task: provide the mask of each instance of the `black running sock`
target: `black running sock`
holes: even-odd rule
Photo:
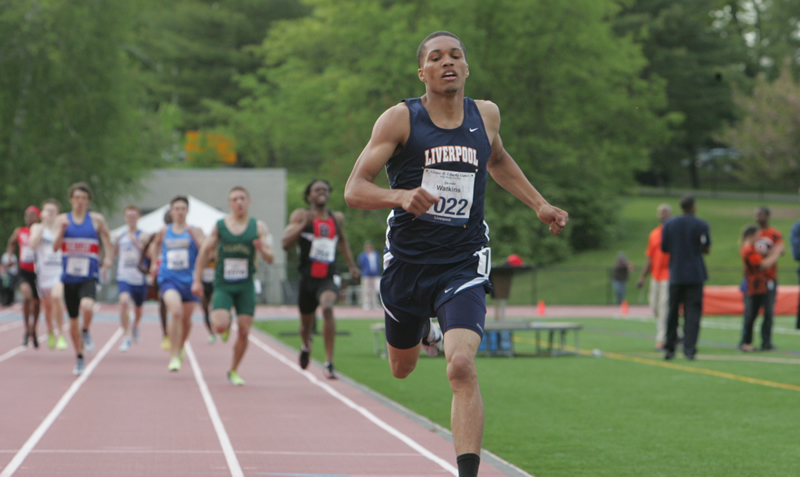
[[[457,456],[458,476],[461,477],[477,477],[480,463],[480,459],[479,455],[472,453],[468,453]]]
[[[77,359],[83,359],[83,355],[84,354],[80,353],[76,355]]]
[[[82,328],[82,333],[88,333],[88,329],[84,328],[83,330]]]

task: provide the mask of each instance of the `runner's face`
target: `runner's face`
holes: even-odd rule
[[[70,199],[70,203],[74,212],[82,213],[86,211],[90,202],[88,193],[84,191],[80,190],[74,190]]]
[[[27,226],[34,224],[39,222],[39,216],[33,211],[26,211],[25,216],[25,222]]]
[[[124,216],[126,224],[130,227],[136,227],[139,217],[139,213],[134,209],[129,209],[125,211]]]
[[[43,206],[41,216],[44,223],[51,223],[59,213],[59,209],[53,204],[47,204]]]
[[[182,224],[185,223],[186,217],[188,213],[188,206],[185,202],[181,201],[177,201],[172,204],[170,214],[174,223]]]
[[[429,40],[426,44],[426,54],[423,58],[418,73],[420,80],[424,82],[428,88],[434,91],[439,91],[447,93],[454,93],[462,89],[469,74],[469,70],[459,41],[449,36],[441,36]]]
[[[308,198],[311,205],[324,205],[328,202],[330,195],[330,189],[326,183],[320,181],[313,184],[309,192]]]
[[[248,210],[250,203],[250,199],[244,191],[239,190],[235,190],[229,194],[229,206],[232,212],[237,215],[246,214]]]

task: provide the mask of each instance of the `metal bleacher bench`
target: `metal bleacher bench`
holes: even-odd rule
[[[489,321],[485,322],[484,345],[480,351],[485,351],[488,356],[514,356],[513,343],[513,331],[535,331],[535,337],[536,355],[542,355],[557,356],[567,354],[577,354],[579,347],[578,333],[582,328],[581,324],[564,322],[524,321]],[[374,354],[386,358],[385,326],[382,322],[371,325],[371,329],[373,333],[374,347]],[[491,349],[491,346],[485,346],[487,338],[494,333],[504,336],[508,341],[508,346]],[[567,351],[566,346],[566,336],[569,331],[573,331],[575,347],[573,351]],[[547,332],[547,347],[542,350],[541,332]],[[554,341],[558,334],[558,342]]]

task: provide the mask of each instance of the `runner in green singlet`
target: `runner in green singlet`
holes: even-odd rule
[[[236,185],[229,193],[229,205],[232,213],[218,221],[208,238],[204,241],[197,258],[192,287],[192,293],[199,297],[203,295],[202,272],[208,261],[211,252],[216,246],[217,256],[211,314],[212,324],[216,332],[222,335],[228,330],[231,322],[231,309],[235,307],[237,318],[238,334],[234,349],[232,365],[227,375],[233,385],[244,385],[244,381],[238,374],[237,369],[247,348],[249,331],[253,321],[256,302],[254,279],[256,255],[257,251],[268,264],[273,262],[272,248],[267,239],[268,229],[264,222],[250,217],[248,212],[251,201],[248,191],[242,187]]]

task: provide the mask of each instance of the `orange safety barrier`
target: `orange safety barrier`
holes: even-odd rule
[[[742,315],[744,312],[743,294],[739,286],[704,286],[703,311],[703,315]],[[800,293],[800,286],[796,285],[780,285],[777,292],[774,315],[787,315],[796,316],[798,308],[798,296]]]

